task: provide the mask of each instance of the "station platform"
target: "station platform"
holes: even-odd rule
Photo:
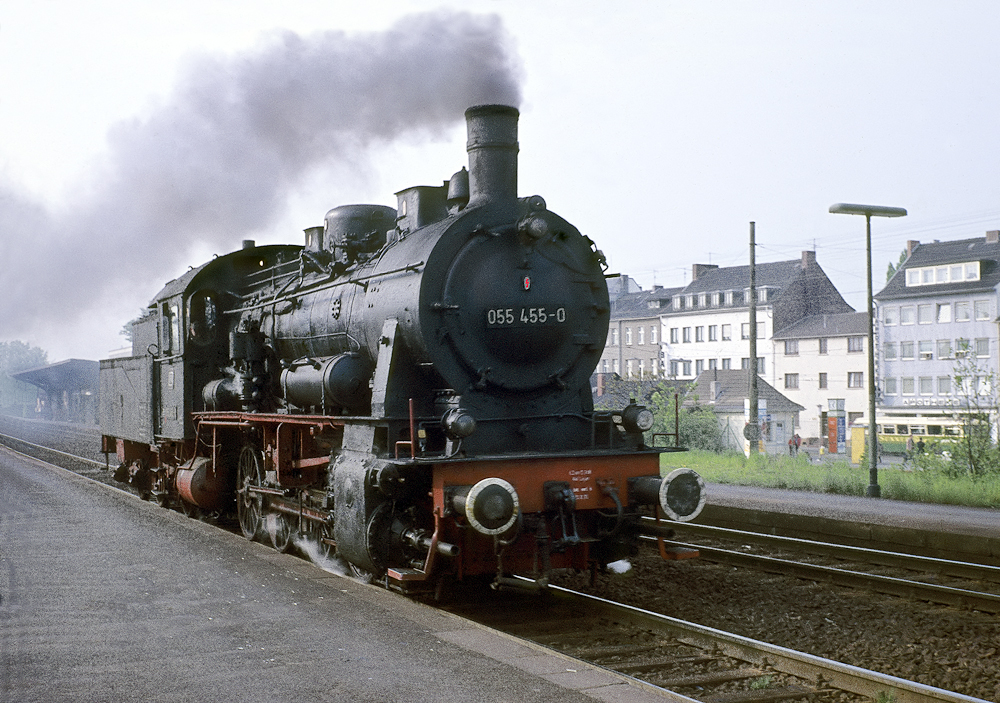
[[[307,562],[103,485],[0,449],[0,700],[22,703],[237,701],[243,703],[400,701],[438,703],[580,703],[598,701],[637,703],[672,700],[635,681],[522,642],[380,588],[326,572]]]
[[[899,501],[883,499],[709,483],[707,487],[708,503],[696,522],[718,526],[766,532],[771,534],[823,541],[841,540],[844,544],[899,551],[911,551],[933,557],[1000,565],[1000,510]]]

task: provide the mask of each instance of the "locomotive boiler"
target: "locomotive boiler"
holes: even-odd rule
[[[658,449],[645,441],[653,415],[635,402],[613,411],[594,411],[590,379],[607,337],[610,309],[604,257],[572,224],[548,209],[541,196],[517,197],[517,109],[489,104],[467,110],[468,165],[441,186],[415,186],[397,193],[397,207],[349,204],[328,211],[323,226],[305,230],[305,244],[257,246],[249,241],[168,283],[133,326],[133,355],[101,364],[101,420],[104,450],[120,459],[116,477],[163,504],[193,512],[234,512],[247,539],[267,539],[281,551],[303,538],[390,586],[407,589],[485,574],[505,586],[518,574],[544,585],[552,569],[584,569],[607,564],[635,552],[643,515],[680,521],[694,519],[704,505],[704,485],[696,473],[683,468],[661,479]]]

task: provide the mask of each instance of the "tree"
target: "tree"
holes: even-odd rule
[[[7,375],[28,369],[42,366],[47,364],[47,352],[37,347],[32,346],[22,341],[15,340],[10,342],[0,342],[0,373]]]
[[[38,391],[35,387],[12,378],[11,374],[47,364],[47,353],[43,350],[20,341],[0,342],[0,408],[9,413],[21,414],[25,405],[34,406]]]
[[[898,263],[894,265],[891,261],[888,265],[886,276],[886,283],[890,280],[897,270],[902,267],[908,257],[907,251],[904,249],[900,254],[898,261]]]
[[[611,409],[623,407],[633,399],[638,403],[646,405],[654,414],[654,424],[651,432],[673,435],[675,431],[675,416],[678,427],[679,445],[689,449],[701,449],[720,452],[724,449],[721,428],[715,413],[710,409],[699,404],[695,396],[692,403],[685,404],[685,399],[691,402],[690,391],[693,384],[668,382],[658,378],[629,379],[613,376],[604,383],[604,394],[597,402],[597,408]],[[678,401],[681,405],[679,413],[675,414]]]
[[[963,435],[957,451],[952,456],[953,465],[972,475],[981,475],[988,472],[1000,470],[1000,456],[994,443],[993,423],[998,420],[998,380],[995,372],[982,366],[968,340],[963,339],[958,341],[953,368],[953,379],[955,395],[962,401],[963,408],[961,412]]]

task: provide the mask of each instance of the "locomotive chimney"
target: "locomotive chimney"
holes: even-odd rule
[[[502,105],[484,105],[469,108],[466,113],[468,137],[467,148],[469,159],[469,207],[494,203],[514,203],[517,198],[517,123],[520,112],[514,107]]]

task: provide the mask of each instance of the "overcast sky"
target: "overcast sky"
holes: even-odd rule
[[[851,305],[864,310],[864,219],[827,213],[835,201],[905,207],[908,218],[873,221],[876,291],[907,240],[960,239],[999,229],[1000,6],[993,2],[887,2],[539,1],[392,2],[179,0],[160,5],[119,0],[38,0],[32,3],[0,2],[0,297],[0,339],[21,339],[47,349],[51,362],[69,357],[100,358],[124,343],[118,332],[169,279],[250,237],[260,243],[301,242],[303,228],[321,223],[326,209],[349,202],[395,203],[394,192],[414,184],[439,184],[466,163],[464,122],[458,102],[475,94],[460,72],[490,71],[468,57],[503,63],[500,91],[521,103],[519,194],[536,194],[598,243],[616,272],[628,273],[644,286],[687,284],[693,262],[737,266],[748,261],[749,221],[756,221],[758,262],[792,259],[809,248]],[[298,143],[282,143],[281,161],[247,157],[261,142],[244,138],[241,120],[219,121],[223,136],[183,142],[184,128],[199,128],[204,114],[190,115],[191,105],[232,105],[243,93],[222,88],[229,79],[253,82],[276,110],[309,113],[317,128]],[[204,195],[206,184],[243,194],[244,198],[192,214],[191,200]],[[366,133],[389,109],[416,115],[416,130],[397,124]],[[198,174],[200,151],[236,154],[241,158]],[[379,83],[382,96],[367,103],[374,86],[347,84],[357,70]],[[308,64],[311,56],[340,55],[337,71]],[[407,27],[428,29],[427,40],[400,41]],[[339,74],[336,81],[306,81],[313,68]],[[326,92],[322,100],[296,93],[316,85]],[[384,61],[374,69],[366,62],[374,46]],[[442,70],[421,63],[432,48]],[[419,105],[415,93],[437,106]]]

